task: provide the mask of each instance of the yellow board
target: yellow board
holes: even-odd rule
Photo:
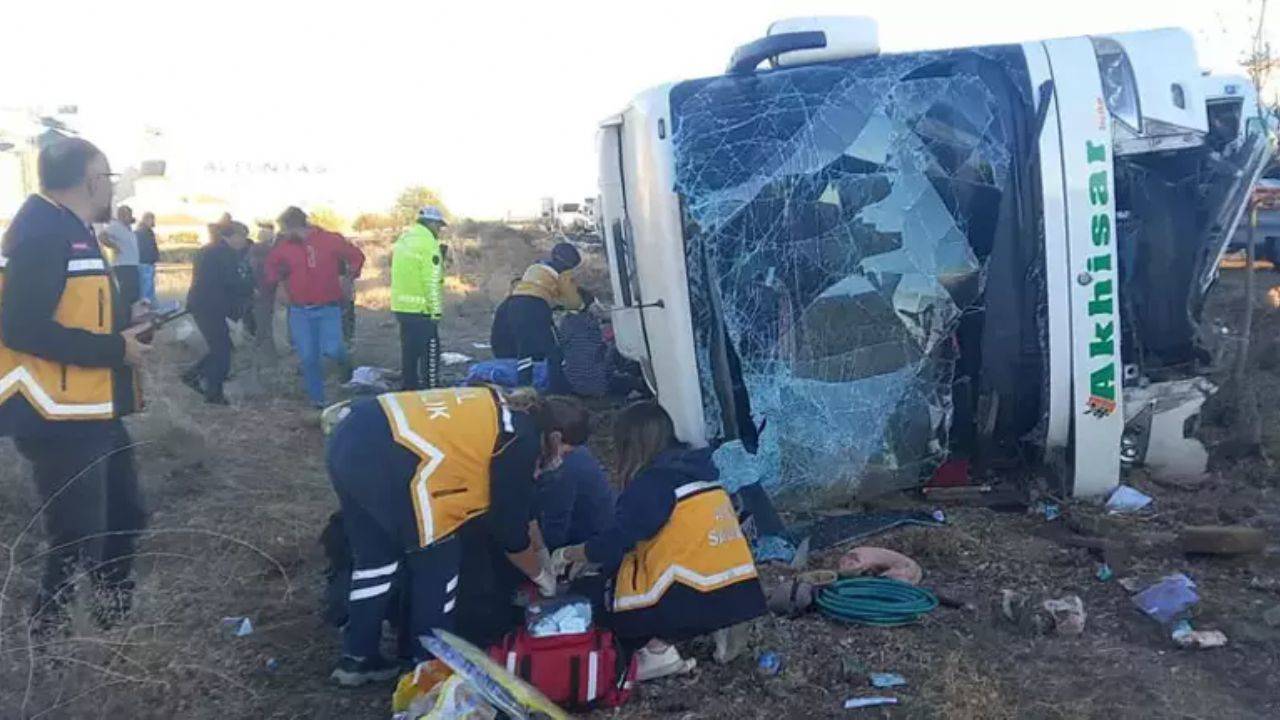
[[[535,688],[512,674],[489,658],[485,652],[459,637],[440,629],[434,629],[435,637],[422,637],[422,642],[437,658],[452,668],[457,675],[465,679],[491,703],[500,710],[516,718],[545,718],[549,720],[570,720],[570,716]]]

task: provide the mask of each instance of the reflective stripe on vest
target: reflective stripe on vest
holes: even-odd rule
[[[100,258],[80,258],[67,260],[67,274],[83,273],[89,271],[106,271],[106,264],[104,260]],[[0,256],[0,269],[8,268],[9,260],[8,256]]]
[[[0,343],[0,404],[8,403],[19,393],[46,420],[96,420],[116,417],[112,369],[68,365],[11,349]],[[112,294],[107,264],[99,257],[69,258],[66,267],[66,282],[53,319],[64,327],[102,334],[111,334],[113,319]],[[0,270],[8,269],[8,257],[0,257]],[[0,288],[3,288],[3,273],[0,273]]]
[[[624,558],[615,582],[614,612],[645,608],[657,604],[672,584],[677,582],[697,591],[708,593],[757,576],[755,565],[728,495],[717,482],[695,482],[680,486],[674,491],[677,501],[669,520],[654,538],[637,544],[636,549]]]
[[[452,388],[439,390],[384,394],[377,399],[388,418],[395,441],[419,457],[420,463],[408,486],[419,530],[420,547],[425,547],[448,536],[469,519],[488,510],[490,499],[490,464],[499,434],[499,423],[510,418],[508,413],[500,414],[491,391],[486,388]]]

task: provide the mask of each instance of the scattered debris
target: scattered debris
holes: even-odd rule
[[[1270,627],[1275,628],[1280,627],[1280,606],[1276,606],[1265,611],[1262,617],[1264,622]]]
[[[395,712],[407,711],[410,705],[415,699],[426,696],[430,691],[453,675],[453,671],[441,661],[433,659],[418,664],[412,672],[402,675],[393,694],[392,707]]]
[[[1133,576],[1120,578],[1117,583],[1126,591],[1131,594],[1137,593],[1143,587],[1144,583],[1141,578]]]
[[[1084,632],[1085,622],[1087,617],[1082,599],[1076,595],[1069,595],[1061,598],[1047,600],[1042,603],[1042,607],[1052,618],[1056,632],[1063,635],[1079,635]]]
[[[1250,581],[1248,585],[1250,589],[1267,592],[1280,593],[1280,578],[1254,576]]]
[[[251,635],[254,631],[253,622],[247,617],[223,617],[220,624],[226,632],[235,637],[245,637]]]
[[[1105,563],[1099,564],[1099,566],[1095,575],[1098,580],[1102,582],[1108,582],[1114,578],[1114,573],[1109,564]]]
[[[1061,516],[1061,507],[1055,503],[1045,503],[1042,507],[1042,513],[1046,521],[1053,521],[1057,519]]]
[[[757,670],[761,675],[768,676],[775,676],[781,673],[783,668],[783,658],[778,654],[771,651],[765,651],[760,656],[758,662]]]
[[[902,675],[895,673],[870,673],[869,679],[872,686],[879,689],[886,689],[908,685],[907,681]]]
[[[744,654],[747,650],[750,638],[750,625],[742,623],[715,631],[713,635],[715,646],[713,658],[717,664],[724,665],[731,663]]]
[[[1261,553],[1266,549],[1267,537],[1263,530],[1241,526],[1188,526],[1179,533],[1179,543],[1184,553],[1195,554],[1230,555],[1256,554]]]
[[[1187,649],[1207,649],[1223,647],[1229,642],[1227,636],[1220,631],[1206,631],[1194,630],[1191,624],[1188,620],[1183,619],[1176,624],[1171,634],[1173,641],[1180,647]]]
[[[1030,624],[1032,613],[1028,613],[1029,597],[1024,593],[1006,588],[1001,590],[1001,595],[999,604],[1001,616],[1015,625],[1024,626]]]
[[[1026,593],[1008,589],[1002,589],[999,606],[999,615],[1028,635],[1046,635],[1056,632],[1062,635],[1078,635],[1083,632],[1086,616],[1083,601],[1077,596],[1073,595],[1036,602]]]
[[[868,675],[869,673],[866,667],[861,661],[856,658],[850,657],[841,658],[841,673],[843,678],[850,681]]]
[[[752,544],[752,552],[757,563],[778,562],[785,564],[792,563],[797,553],[796,547],[790,542],[782,537],[774,535],[765,535],[757,538]]]
[[[1129,486],[1120,485],[1116,488],[1106,502],[1106,508],[1110,514],[1122,514],[1136,512],[1148,506],[1153,502],[1153,498]]]
[[[977,609],[976,605],[963,599],[952,596],[935,589],[934,592],[940,605],[947,608],[964,610],[970,612],[975,612]]]
[[[924,487],[922,493],[931,500],[944,501],[963,501],[992,492],[995,488],[990,484],[978,485],[933,487]]]
[[[810,556],[810,538],[806,537],[800,543],[796,550],[790,565],[793,570],[803,570],[807,568]]]
[[[459,365],[468,363],[473,359],[469,356],[461,353],[453,352],[443,352],[440,357],[441,361],[447,366]]]
[[[809,584],[816,589],[820,589],[837,581],[839,577],[835,571],[827,570],[813,570],[800,573],[798,579]]]
[[[264,669],[269,673],[274,673],[279,670],[280,663],[276,658],[272,657],[266,660],[264,664]]]
[[[889,578],[913,585],[919,585],[924,573],[918,563],[903,554],[888,549],[873,547],[858,547],[845,554],[839,561],[839,572],[841,576],[846,577],[865,575],[873,575]]]
[[[434,718],[449,718],[459,720],[493,720],[497,715],[496,709],[488,702],[486,697],[461,677],[456,675],[448,678],[425,694],[411,701],[406,711],[394,717],[407,719],[425,717]]]
[[[847,699],[844,704],[844,709],[855,709],[891,705],[896,705],[900,701],[895,697],[876,697],[853,698]]]
[[[950,505],[969,505],[1009,511],[1024,512],[1028,507],[1027,494],[1021,489],[1008,486],[977,485],[975,486],[949,487],[925,487],[922,492],[927,500]]]
[[[816,599],[817,591],[811,584],[805,581],[800,577],[795,577],[781,583],[771,589],[767,597],[767,607],[775,614],[786,617],[798,617],[810,609]]]
[[[350,380],[343,384],[343,388],[358,394],[378,394],[391,391],[398,385],[401,379],[400,373],[389,369],[369,366],[360,366],[353,371]]]
[[[479,350],[487,350],[491,349],[491,345],[487,343],[481,342],[472,342],[472,348]]]
[[[810,538],[812,551],[818,551],[849,544],[900,526],[909,525],[936,526],[946,524],[947,520],[946,515],[940,509],[929,512],[889,512],[865,514],[843,514],[822,519],[797,532],[797,536],[806,535]]]
[[[1133,603],[1146,614],[1164,625],[1169,625],[1177,620],[1190,608],[1200,601],[1195,589],[1197,585],[1183,573],[1168,576],[1132,597]]]

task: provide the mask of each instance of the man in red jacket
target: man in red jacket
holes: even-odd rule
[[[265,292],[270,295],[282,280],[286,284],[289,328],[293,344],[302,365],[305,390],[314,407],[323,408],[325,404],[323,358],[327,357],[338,363],[344,375],[349,377],[350,367],[343,336],[341,304],[344,298],[341,278],[344,267],[353,279],[360,275],[365,259],[361,251],[341,235],[310,225],[306,214],[298,207],[290,207],[279,217],[280,235],[265,262],[263,283]]]

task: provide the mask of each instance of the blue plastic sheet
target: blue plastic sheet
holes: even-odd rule
[[[469,367],[464,383],[468,384],[477,383],[486,383],[509,388],[517,387],[519,383],[519,377],[516,359],[494,359],[477,363]],[[543,392],[549,391],[549,381],[547,365],[545,361],[534,362],[533,371],[534,388]]]

